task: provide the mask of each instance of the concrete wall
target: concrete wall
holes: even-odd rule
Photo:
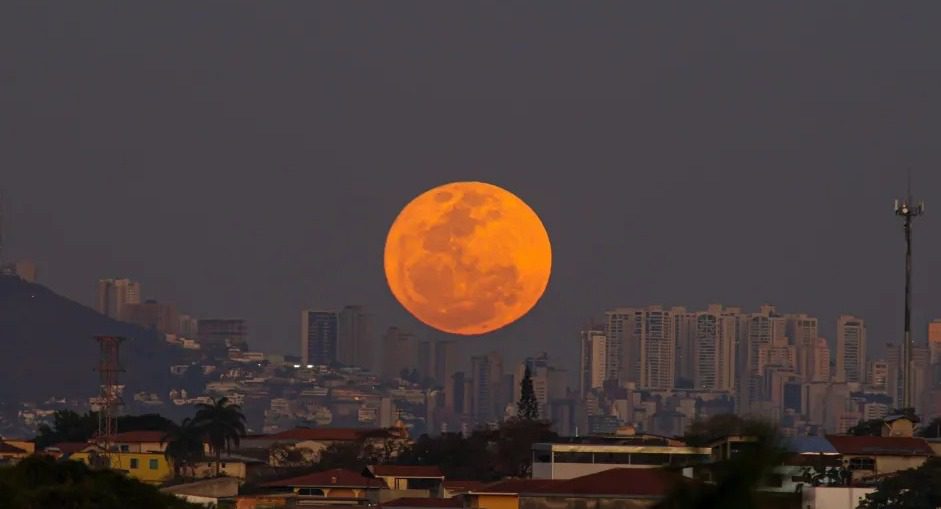
[[[655,468],[655,466],[639,465],[617,464],[587,463],[557,463],[534,463],[532,473],[533,479],[570,479],[603,471],[616,468]]]
[[[869,494],[875,492],[875,488],[861,487],[805,487],[802,492],[802,500],[801,507],[804,509],[856,509],[862,499]]]

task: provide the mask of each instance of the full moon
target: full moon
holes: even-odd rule
[[[413,315],[425,324],[445,332],[464,335],[477,335],[493,331],[520,319],[538,302],[548,284],[552,260],[551,247],[547,231],[535,212],[517,196],[497,186],[479,182],[455,182],[436,187],[418,196],[405,206],[393,223],[387,237],[384,256],[385,275],[393,295]]]

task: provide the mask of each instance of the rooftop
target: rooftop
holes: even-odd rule
[[[11,454],[23,454],[27,453],[27,451],[9,444],[0,441],[0,453]]]
[[[471,492],[472,493],[504,493],[526,495],[551,495],[657,497],[665,495],[676,481],[681,480],[679,476],[657,469],[616,468],[572,479],[515,479],[497,482]]]
[[[902,456],[933,456],[933,451],[925,439],[914,437],[887,437],[865,436],[827,435],[827,439],[841,455],[879,455]]]
[[[359,473],[350,470],[342,469],[333,469],[325,471],[298,476],[280,480],[272,481],[262,484],[263,487],[336,487],[359,488],[382,488],[386,486],[382,480],[366,477]]]
[[[129,431],[115,434],[112,441],[114,443],[160,443],[163,439],[166,433],[162,431]]]
[[[380,477],[403,477],[426,478],[439,478],[443,479],[444,475],[437,466],[394,465],[374,465],[369,467],[373,474]]]
[[[342,428],[311,428],[299,427],[270,435],[266,438],[278,440],[295,440],[302,441],[306,440],[343,441],[353,441],[367,438],[370,436],[386,436],[386,430],[376,429]]]
[[[403,497],[380,504],[384,507],[411,507],[434,508],[458,508],[463,507],[463,502],[460,497],[442,498],[412,497]]]

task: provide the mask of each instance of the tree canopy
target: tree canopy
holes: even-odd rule
[[[941,458],[932,457],[919,468],[906,470],[884,479],[878,484],[877,491],[867,496],[865,500],[859,505],[859,509],[915,509],[941,507]]]
[[[528,365],[526,366],[523,379],[520,383],[521,394],[519,402],[517,404],[517,415],[520,419],[531,420],[537,420],[539,417],[539,407],[534,390],[531,371]]]
[[[85,442],[94,436],[98,429],[98,414],[94,412],[79,414],[71,410],[58,410],[53,415],[53,422],[52,426],[44,424],[39,427],[36,439],[36,448],[42,449],[53,444],[61,442]],[[120,416],[117,420],[117,431],[167,431],[175,424],[168,419],[157,414],[144,414],[135,416]]]
[[[74,461],[57,462],[48,457],[33,456],[23,460],[14,466],[0,467],[0,507],[7,509],[42,509],[72,508],[117,509],[133,508],[138,509],[195,509],[199,507],[171,495],[162,493],[156,488],[114,471],[106,470],[93,470],[82,463]]]

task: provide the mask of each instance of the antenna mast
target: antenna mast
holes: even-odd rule
[[[912,357],[913,343],[911,333],[911,283],[912,261],[912,227],[913,219],[923,214],[925,209],[922,201],[916,205],[912,197],[911,188],[911,173],[909,169],[908,178],[908,195],[901,203],[896,199],[895,204],[895,214],[903,219],[903,226],[906,245],[905,268],[905,297],[903,350],[901,362],[902,382],[903,388],[901,409],[913,409],[913,384]]]
[[[121,393],[122,387],[119,381],[119,373],[123,371],[119,362],[120,345],[126,338],[117,336],[95,336],[100,352],[97,370],[99,374],[100,394],[98,399],[99,411],[97,445],[103,449],[106,455],[112,452],[114,436],[117,432],[117,414],[122,404]]]

